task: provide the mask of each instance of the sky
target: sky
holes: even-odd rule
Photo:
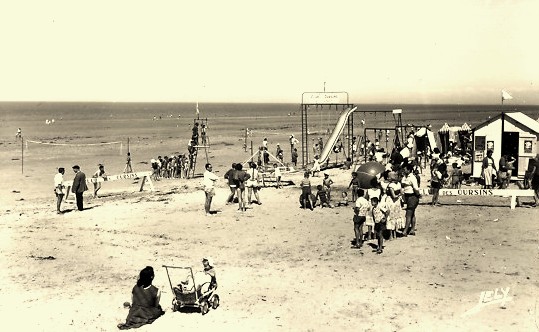
[[[90,1],[18,0],[0,4],[0,101],[221,102],[268,102],[301,103],[301,93],[316,91],[329,91],[347,91],[352,103],[404,103],[500,104],[502,88],[514,96],[504,104],[539,104],[539,1],[468,1],[452,0],[362,1],[295,1],[291,0],[257,1],[180,1],[94,0]]]

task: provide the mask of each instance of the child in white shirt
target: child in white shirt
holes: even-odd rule
[[[366,216],[371,207],[370,203],[365,199],[364,195],[364,191],[361,189],[357,189],[357,199],[355,203],[353,220],[354,224],[355,241],[354,248],[361,248],[363,242],[362,238],[363,234],[363,226],[366,220]]]

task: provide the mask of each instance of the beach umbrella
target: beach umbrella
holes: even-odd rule
[[[464,123],[461,128],[462,131],[471,131],[471,127],[466,123]]]
[[[381,163],[370,161],[359,166],[356,172],[357,172],[360,184],[359,187],[363,189],[369,189],[375,187],[378,181],[378,178],[381,173],[385,171],[385,167]]]

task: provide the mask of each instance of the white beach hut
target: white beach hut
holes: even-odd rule
[[[537,144],[539,137],[539,123],[521,112],[502,113],[493,117],[473,128],[473,150],[472,177],[480,178],[482,166],[481,163],[486,154],[487,150],[493,150],[493,158],[496,163],[496,168],[498,168],[498,163],[501,156],[506,154],[517,158],[514,164],[513,179],[516,177],[522,178],[527,168],[529,159],[534,157],[539,151]]]

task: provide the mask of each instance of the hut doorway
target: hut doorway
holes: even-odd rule
[[[519,145],[519,132],[502,132],[502,137],[501,156],[506,155],[514,157],[516,159],[514,163],[515,170],[519,170],[518,165],[519,153],[518,149]]]

